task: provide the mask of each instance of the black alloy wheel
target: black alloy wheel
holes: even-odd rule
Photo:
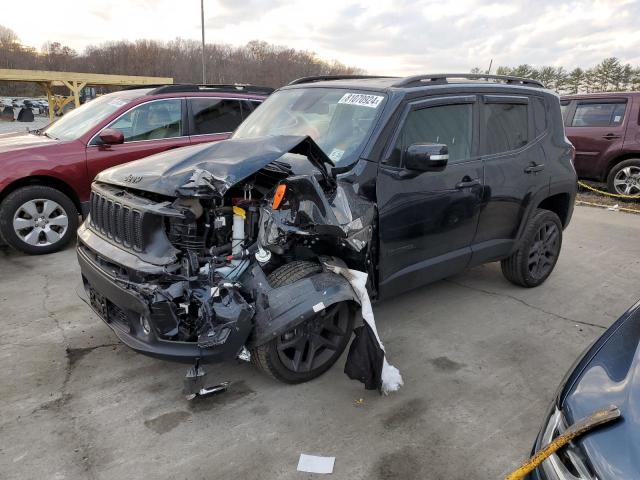
[[[536,234],[529,250],[528,267],[531,277],[537,280],[544,278],[549,275],[557,260],[560,250],[560,232],[558,226],[552,221],[547,221],[541,225]]]
[[[323,366],[339,350],[350,323],[350,314],[348,305],[343,302],[331,306],[321,312],[313,318],[294,329],[282,335],[277,339],[276,346],[279,358],[283,365],[293,372],[300,373],[306,373]]]
[[[502,272],[509,281],[517,285],[529,288],[538,286],[546,280],[554,269],[560,254],[562,244],[563,228],[562,222],[556,213],[545,209],[537,209],[531,216],[526,225],[519,241],[517,250],[509,257],[501,261]]]

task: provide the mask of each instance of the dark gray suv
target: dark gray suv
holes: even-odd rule
[[[225,141],[173,150],[101,172],[93,183],[90,216],[78,231],[78,258],[91,306],[125,344],[142,353],[176,361],[201,362],[231,359],[248,350],[255,365],[280,381],[295,383],[310,380],[327,370],[341,354],[350,339],[360,303],[350,284],[327,265],[337,263],[368,273],[368,289],[373,299],[383,299],[486,262],[501,261],[505,278],[522,287],[540,286],[551,273],[560,253],[563,232],[572,217],[576,186],[572,146],[564,135],[559,98],[536,81],[512,77],[450,74],[407,77],[316,77],[300,79],[274,93]]]

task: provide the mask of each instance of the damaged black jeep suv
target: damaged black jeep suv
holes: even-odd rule
[[[325,372],[336,360],[349,342],[359,308],[359,298],[340,271],[359,270],[368,273],[367,288],[372,299],[381,299],[457,273],[471,266],[500,260],[507,280],[524,287],[540,286],[552,272],[560,252],[563,230],[571,220],[577,180],[572,162],[573,148],[565,136],[558,97],[535,81],[512,77],[452,74],[408,77],[316,77],[297,80],[275,92],[225,141],[173,150],[101,172],[93,183],[89,216],[79,230],[77,252],[89,304],[125,344],[141,353],[175,361],[203,363],[250,356],[255,365],[277,379],[289,383],[304,382]]]

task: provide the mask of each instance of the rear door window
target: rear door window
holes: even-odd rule
[[[243,120],[241,103],[240,100],[213,98],[189,98],[191,114],[191,135],[215,134],[232,133]]]
[[[601,127],[618,126],[622,124],[626,108],[626,102],[609,102],[605,103],[583,102],[578,104],[572,121],[571,126],[576,127]]]
[[[484,140],[483,143],[482,154],[486,155],[497,154],[518,149],[526,145],[529,141],[528,105],[525,103],[515,103],[501,102],[499,103],[488,103],[484,104],[482,119]]]

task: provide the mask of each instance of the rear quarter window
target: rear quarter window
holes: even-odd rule
[[[563,123],[566,119],[570,104],[570,100],[563,100],[565,101],[561,101],[560,105],[561,111],[561,115],[563,119]]]
[[[533,115],[534,119],[535,135],[537,137],[544,133],[547,128],[547,124],[546,103],[544,99],[540,97],[533,97],[532,100]]]

